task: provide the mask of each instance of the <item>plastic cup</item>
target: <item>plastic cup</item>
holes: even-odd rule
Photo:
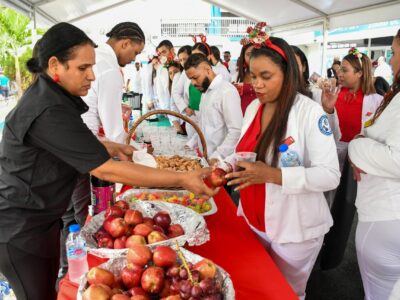
[[[237,163],[237,161],[252,162],[256,162],[257,153],[253,152],[236,152],[235,155],[235,159]],[[245,170],[244,169],[240,167],[234,166],[234,169],[236,169],[239,171]]]

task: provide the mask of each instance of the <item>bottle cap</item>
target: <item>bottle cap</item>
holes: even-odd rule
[[[283,153],[287,151],[288,149],[288,145],[286,144],[281,144],[278,148],[279,151]]]
[[[74,225],[70,225],[69,228],[69,232],[72,233],[79,232],[80,230],[80,225],[78,224],[72,224]]]

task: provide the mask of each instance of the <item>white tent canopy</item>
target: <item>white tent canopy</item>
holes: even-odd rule
[[[400,4],[399,0],[387,1],[383,0],[289,0],[269,1],[249,0],[245,1],[241,0],[204,0],[239,15],[257,21],[266,21],[272,28],[273,32],[288,30],[310,26],[326,21],[329,29],[333,29],[343,27],[394,20],[399,18]]]
[[[238,15],[257,21],[266,21],[272,28],[274,32],[288,30],[320,24],[325,21],[328,29],[393,20],[399,18],[398,13],[400,9],[400,0],[318,0],[282,0],[276,1],[244,0],[204,0]],[[135,0],[0,0],[0,3],[18,10],[32,18],[38,17],[50,23],[65,22],[73,22],[110,9]]]

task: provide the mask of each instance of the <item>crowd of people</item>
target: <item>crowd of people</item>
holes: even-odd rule
[[[333,224],[329,204],[324,193],[336,189],[340,182],[341,170],[338,149],[347,149],[358,188],[356,203],[359,215],[356,238],[357,256],[367,300],[387,300],[400,276],[400,241],[395,228],[400,227],[400,143],[400,30],[393,39],[391,65],[393,80],[391,86],[379,82],[386,81],[387,67],[381,62],[374,75],[370,58],[353,47],[341,60],[335,60],[327,75],[332,79],[310,80],[308,59],[299,47],[289,45],[284,39],[269,36],[262,22],[248,29],[249,37],[241,41],[242,49],[237,63],[232,62],[229,50],[223,53],[223,62],[219,48],[208,44],[205,36],[194,37],[194,44],[181,47],[177,51],[170,40],[162,40],[156,48],[157,53],[145,64],[135,63],[136,74],[129,84],[125,80],[122,68],[133,61],[145,46],[145,35],[136,23],[124,22],[115,26],[107,35],[109,41],[97,47],[83,31],[65,22],[51,27],[42,38],[37,53],[28,63],[28,67],[37,77],[7,119],[0,150],[0,271],[6,275],[19,299],[55,299],[54,289],[59,264],[63,275],[67,269],[64,258],[59,263],[59,245],[65,243],[65,230],[60,244],[60,218],[65,228],[73,222],[84,223],[90,198],[90,175],[110,181],[139,186],[181,186],[207,198],[218,192],[207,187],[201,179],[211,171],[207,169],[188,173],[178,173],[148,168],[129,162],[134,148],[123,144],[127,136],[122,120],[131,114],[129,109],[121,105],[122,94],[127,88],[142,96],[144,110],[165,109],[185,115],[198,124],[205,137],[210,166],[218,165],[227,171],[228,185],[240,192],[238,215],[243,216],[300,299],[304,299],[307,282],[323,243],[324,237]],[[175,116],[169,118],[177,133],[189,135],[188,148],[202,150],[197,133]],[[235,159],[236,152],[254,152],[257,156],[256,162],[242,162]],[[112,160],[117,155],[120,161]]]

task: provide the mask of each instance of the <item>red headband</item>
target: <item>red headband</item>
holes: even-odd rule
[[[203,34],[201,34],[199,35],[200,41],[199,43],[203,44],[207,49],[208,53],[208,55],[211,55],[211,51],[208,44],[207,43],[207,39],[205,35]],[[192,35],[193,42],[196,44],[197,42],[198,44],[197,37],[195,35]]]
[[[241,44],[243,45],[251,43],[256,48],[261,48],[264,44],[264,46],[273,50],[276,52],[288,62],[288,59],[284,51],[278,46],[272,43],[270,39],[268,34],[262,29],[268,25],[264,22],[258,22],[255,27],[248,27],[247,32],[249,34],[249,38],[243,39],[241,40]]]

